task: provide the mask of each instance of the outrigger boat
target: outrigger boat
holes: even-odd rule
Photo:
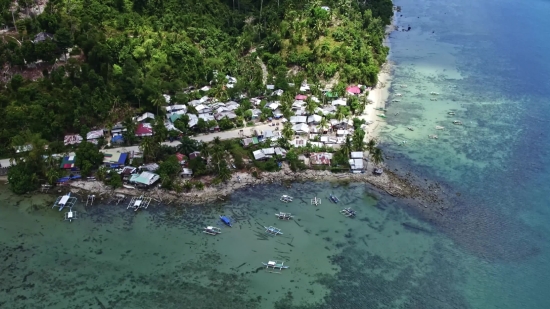
[[[455,112],[448,112],[448,115],[455,115]]]
[[[232,225],[231,221],[228,217],[224,216],[219,216],[221,221],[226,225],[230,227],[232,227]]]
[[[65,195],[57,198],[57,199],[52,207],[53,208],[58,207],[59,209],[59,211],[61,211],[66,207],[72,208],[77,201],[77,198],[75,197],[71,197],[71,193],[70,192]]]
[[[204,228],[203,233],[205,233],[210,235],[215,236],[219,234],[221,234],[221,229],[218,227],[208,226]]]
[[[386,115],[384,114],[378,114],[377,116],[382,118],[386,118]]]
[[[266,227],[264,226],[265,229],[267,233],[272,235],[274,236],[278,235],[282,235],[281,229],[276,228],[272,226]]]
[[[350,208],[346,208],[342,210],[339,212],[347,217],[354,217],[356,216],[356,212]]]
[[[408,130],[413,131],[415,130],[411,127],[407,127]]]
[[[290,214],[292,213],[286,213],[280,212],[276,214],[275,215],[279,218],[277,219],[284,220],[289,220],[293,218],[294,217]]]
[[[458,125],[462,125],[462,122],[457,120],[455,120],[454,119],[453,124]]]
[[[339,202],[339,199],[335,196],[332,194],[331,193],[329,197],[332,202],[337,203]]]
[[[69,212],[66,212],[65,215],[65,221],[73,222],[71,221],[77,219],[78,219],[77,212],[75,211],[69,210]]]
[[[280,274],[281,273],[283,269],[287,269],[290,267],[286,265],[284,265],[284,263],[285,262],[276,260],[274,261],[268,261],[267,263],[263,262],[262,263],[266,268],[266,270],[272,273],[276,273]]]
[[[291,202],[293,201],[293,197],[292,197],[288,195],[282,195],[280,199],[280,201],[284,202],[285,203]]]
[[[439,93],[435,92],[430,92],[431,95],[439,95]]]

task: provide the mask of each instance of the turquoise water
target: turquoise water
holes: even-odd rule
[[[17,308],[277,308],[550,308],[548,292],[550,267],[550,210],[547,205],[550,182],[550,134],[548,130],[550,86],[550,65],[546,62],[549,43],[545,34],[549,25],[550,5],[549,1],[397,0],[403,9],[397,25],[413,27],[409,32],[393,32],[391,61],[395,63],[391,98],[402,101],[389,104],[387,124],[380,136],[391,167],[439,182],[452,204],[450,208],[424,213],[359,184],[297,183],[290,189],[278,185],[262,186],[239,191],[225,203],[197,206],[155,205],[137,214],[115,205],[77,206],[83,217],[71,224],[62,221],[62,214],[49,208],[53,196],[15,197],[0,186],[0,307]],[[201,227],[218,224],[219,214],[227,214],[237,221],[215,238],[201,233]],[[327,203],[326,196],[332,192],[341,198],[343,204],[359,211],[356,219],[347,219],[338,213],[342,206]],[[265,273],[260,264],[270,259],[282,259],[291,267],[282,274]],[[268,238],[263,231],[264,224],[282,228],[283,235]],[[296,220],[280,223],[273,214],[278,211],[292,212]],[[282,193],[296,196],[294,203],[282,204],[277,200]],[[323,204],[316,208],[308,203],[313,196],[323,197]],[[464,125],[452,125],[452,120],[460,120]],[[436,133],[439,139],[427,138]]]

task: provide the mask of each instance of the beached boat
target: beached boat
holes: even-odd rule
[[[342,210],[341,209],[340,213],[347,217],[354,217],[356,216],[356,212],[352,209],[350,208],[346,208]]]
[[[285,203],[292,202],[293,198],[293,197],[286,195],[282,195],[280,199],[280,201],[284,202]]]
[[[271,235],[275,236],[278,235],[282,235],[281,229],[276,228],[272,226],[266,227],[265,225],[264,227],[266,232]]]
[[[203,233],[205,233],[210,235],[215,236],[219,234],[221,234],[221,229],[218,227],[208,226],[204,228]]]
[[[224,216],[220,216],[222,215],[219,216],[221,221],[227,226],[232,227],[232,225],[231,221],[228,217]]]
[[[377,116],[382,118],[386,118],[386,115],[384,114],[378,114]]]
[[[142,195],[138,197],[132,197],[127,207],[127,209],[131,209],[130,208],[134,209],[134,211],[138,211],[140,209],[147,209],[153,198],[149,197],[144,197],[146,196]]]
[[[272,273],[281,273],[283,269],[287,269],[290,267],[286,265],[285,266],[283,261],[274,260],[272,261],[268,261],[267,263],[263,262],[262,263],[266,268],[266,270]]]
[[[339,200],[335,195],[331,194],[330,193],[329,198],[332,202],[337,203],[339,202]]]
[[[277,219],[284,220],[289,220],[293,218],[293,216],[289,213],[280,212],[276,214],[275,215],[279,218]]]
[[[376,175],[382,175],[383,173],[383,169],[379,168],[375,168],[373,171],[373,174]]]
[[[458,125],[462,125],[462,122],[457,120],[455,120],[454,119],[453,124]]]

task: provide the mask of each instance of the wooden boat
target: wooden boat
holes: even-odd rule
[[[448,112],[448,115],[455,115],[455,112]]]
[[[267,233],[274,236],[278,235],[282,235],[281,229],[276,228],[272,226],[266,227],[264,226],[265,229]]]
[[[340,213],[347,217],[354,217],[356,216],[356,212],[352,209],[350,208],[346,208],[342,210],[341,209]]]
[[[210,235],[215,236],[219,234],[221,234],[221,229],[218,227],[208,226],[204,228],[203,233],[205,233]]]
[[[72,208],[77,201],[77,198],[75,197],[71,197],[71,193],[70,192],[65,195],[57,198],[52,208],[58,207],[59,209],[59,211],[61,211],[66,207]]]
[[[411,127],[407,127],[408,130],[413,131],[415,130]]]
[[[378,114],[377,116],[382,118],[386,118],[386,115],[384,114]]]
[[[429,135],[429,138],[432,139],[438,139],[438,136],[436,135]]]
[[[462,125],[462,122],[457,120],[455,120],[454,119],[453,124],[458,125]]]
[[[438,130],[443,130],[446,129],[442,126],[435,126],[435,129]]]
[[[232,227],[232,225],[231,221],[228,217],[224,216],[219,216],[221,221],[226,225],[230,227]]]
[[[339,202],[339,199],[335,196],[332,194],[331,195],[330,193],[329,198],[332,202],[337,203]]]
[[[266,268],[266,270],[272,273],[281,273],[283,269],[287,269],[290,267],[286,265],[285,266],[283,261],[273,260],[275,261],[268,261],[267,263],[263,262],[262,263]]]
[[[289,220],[293,218],[294,217],[290,214],[292,213],[286,213],[280,212],[276,214],[275,215],[279,218],[277,219],[284,220]]]

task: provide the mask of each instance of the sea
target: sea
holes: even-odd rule
[[[550,115],[550,41],[546,36],[550,23],[550,1],[474,0],[399,0],[395,21],[400,30],[390,34],[392,82],[387,110],[380,136],[388,168],[414,175],[417,182],[438,183],[437,190],[448,200],[447,206],[429,205],[432,211],[424,211],[408,201],[397,199],[361,183],[317,182],[263,185],[240,190],[225,201],[201,205],[152,203],[148,209],[137,212],[125,209],[127,202],[117,205],[104,196],[86,208],[84,195],[75,208],[80,218],[70,223],[63,220],[63,213],[50,208],[58,193],[16,196],[0,185],[0,308],[278,308],[423,308],[528,309],[550,308],[550,208],[548,204],[550,188],[550,134],[548,130]],[[277,259],[290,267],[279,272],[268,272],[261,263]],[[201,232],[207,225],[221,228],[222,234],[213,237]],[[356,218],[346,218],[339,211],[346,206],[357,210]],[[271,225],[281,229],[283,235],[269,236],[264,230]],[[222,226],[218,216],[227,215],[233,220],[233,227]],[[274,213],[289,212],[295,217],[287,221],[278,220]],[[283,193],[295,197],[291,203],[278,201]],[[337,205],[328,200],[330,193],[340,197]],[[321,205],[310,204],[313,197],[321,198]]]

